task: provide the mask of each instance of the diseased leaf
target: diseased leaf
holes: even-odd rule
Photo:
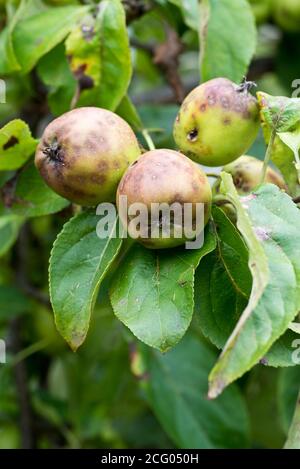
[[[178,448],[244,448],[248,446],[249,424],[246,406],[238,389],[234,384],[216,401],[209,401],[206,396],[207,392],[207,378],[209,370],[214,361],[215,355],[199,338],[189,332],[178,346],[171,351],[164,355],[145,347],[141,348],[141,356],[143,367],[143,373],[139,381],[145,393],[150,406],[161,424],[169,436]]]
[[[9,170],[16,169],[23,165],[28,160],[35,150],[36,146],[38,142],[31,135],[30,129],[26,123],[19,119],[15,119],[10,122],[0,129],[0,170]]]
[[[78,103],[80,106],[93,104],[114,111],[120,103],[122,99],[126,94],[131,79],[132,71],[130,50],[124,10],[121,0],[103,0],[99,5],[99,11],[94,28],[93,45],[96,49],[90,51],[91,56],[88,61],[86,70],[90,72],[90,79],[98,85],[90,89],[83,90]],[[97,49],[100,54],[96,63]],[[99,78],[96,77],[99,72]]]
[[[300,217],[299,210],[289,197],[275,186],[270,184],[262,186],[252,194],[246,197],[239,199],[230,175],[222,173],[222,191],[226,190],[226,197],[230,199],[237,209],[238,219],[238,227],[244,238],[249,248],[249,265],[253,278],[253,285],[249,303],[228,340],[218,361],[210,375],[210,387],[209,396],[216,397],[231,382],[238,378],[258,362],[265,355],[272,345],[286,330],[300,309]]]
[[[100,239],[96,232],[97,224],[100,219],[95,213],[95,209],[90,209],[77,215],[64,225],[63,229],[55,241],[51,254],[49,272],[50,294],[56,325],[58,330],[74,351],[84,342],[89,326],[92,312],[100,285],[111,264],[117,255],[122,245],[122,240],[114,236],[113,228],[106,239]]]
[[[225,77],[236,82],[240,82],[247,70],[256,48],[256,28],[252,12],[249,4],[247,0],[202,0],[200,4],[201,25],[200,38],[201,43],[200,70],[202,81],[206,81],[218,77]]]
[[[80,81],[89,88],[99,86],[101,78],[101,54],[100,31],[101,26],[100,21],[91,14],[88,14],[73,28],[65,43],[66,47],[66,52],[69,62],[71,70],[76,79]],[[84,79],[88,83],[83,83]]]
[[[148,345],[162,351],[166,351],[178,343],[185,333],[192,319],[194,304],[193,296],[194,274],[196,268],[203,257],[215,248],[215,239],[212,231],[206,230],[205,242],[202,248],[198,250],[188,250],[181,248],[172,251],[172,256],[168,250],[162,251],[152,251],[137,245],[129,253],[127,258],[120,267],[111,287],[111,300],[115,314],[133,333],[137,337]]]

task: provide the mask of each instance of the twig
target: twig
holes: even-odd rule
[[[261,177],[260,183],[263,184],[265,180],[266,174],[271,157],[274,143],[276,135],[276,131],[275,127],[272,131],[269,142],[267,150],[265,156]]]
[[[153,8],[153,6],[152,2],[145,2],[145,0],[122,0],[126,14],[126,20],[127,24],[129,24],[133,21],[139,18],[149,11]]]
[[[130,45],[135,48],[138,49],[142,50],[150,54],[151,55],[153,55],[155,51],[155,46],[154,44],[144,43],[135,38],[131,38],[130,41]]]
[[[148,146],[149,150],[155,150],[155,146],[149,133],[147,129],[144,129],[142,132],[142,134]]]
[[[32,417],[29,394],[27,386],[28,379],[26,366],[24,361],[20,361],[14,365],[14,372],[16,388],[20,407],[20,420],[21,444],[23,449],[32,449],[34,445]],[[19,317],[12,320],[10,333],[11,337],[11,348],[14,355],[19,354],[22,349],[21,332],[22,321],[20,317]]]
[[[80,85],[78,81],[77,82],[74,94],[71,101],[70,106],[70,110],[76,109],[75,108],[76,106],[80,97],[81,91]]]
[[[27,384],[28,383],[27,372],[25,361],[20,361],[14,365],[14,370],[16,386],[20,408],[20,424],[22,448],[27,449],[34,448],[33,424],[32,414],[28,389]],[[21,229],[18,241],[16,247],[16,281],[18,286],[23,289],[26,284],[26,254],[28,250],[28,227],[25,223]],[[19,317],[12,320],[11,325],[11,346],[14,356],[18,354],[22,351],[22,340],[21,336],[22,324],[22,318]]]
[[[184,88],[180,75],[178,71],[179,61],[179,57],[183,50],[183,45],[176,31],[172,29],[168,26],[166,26],[167,37],[165,42],[158,45],[155,49],[153,60],[154,64],[158,66],[165,75],[166,79],[173,91],[176,102],[180,104],[183,100],[185,95]]]
[[[215,195],[213,198],[213,203],[218,206],[222,206],[225,205],[230,204],[234,206],[233,202],[230,200],[225,198],[224,196],[220,195]]]

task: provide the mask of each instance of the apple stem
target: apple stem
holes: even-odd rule
[[[143,129],[142,132],[142,134],[147,144],[150,151],[155,150],[155,146],[151,137],[147,129]]]
[[[226,198],[222,195],[218,194],[213,197],[213,203],[218,206],[222,206],[228,204],[234,205],[231,200],[230,200]]]
[[[270,138],[268,146],[266,152],[263,165],[261,177],[260,184],[263,184],[264,183],[268,167],[268,165],[271,159],[272,152],[275,139],[276,135],[276,128],[273,128]]]

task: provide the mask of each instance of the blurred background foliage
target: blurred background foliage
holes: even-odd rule
[[[56,331],[48,298],[47,273],[49,254],[57,233],[72,214],[72,207],[47,192],[42,193],[30,160],[17,184],[17,195],[25,200],[35,191],[35,206],[15,210],[0,221],[0,336],[7,343],[7,364],[0,364],[0,448],[106,448],[234,447],[282,447],[292,414],[299,380],[299,367],[280,371],[259,365],[215,402],[209,404],[205,398],[209,365],[216,352],[201,335],[196,320],[190,333],[176,349],[164,356],[136,344],[133,338],[114,317],[107,295],[109,280],[102,286],[87,341],[76,354],[70,351]],[[97,43],[87,48],[78,37],[78,21],[83,15],[87,25],[94,25],[91,13],[76,8],[98,7],[96,2],[70,0],[24,1],[22,15],[18,14],[21,2],[0,0],[0,76],[6,82],[6,103],[0,104],[0,126],[18,117],[27,122],[34,137],[39,138],[45,126],[53,117],[69,110],[71,105],[102,105],[113,108],[132,123],[135,117],[134,104],[145,127],[149,130],[157,147],[174,148],[172,125],[180,103],[185,95],[199,83],[199,18],[197,0],[123,0],[127,28],[120,13],[106,18],[99,35],[107,41],[103,51]],[[291,15],[278,9],[276,0],[251,0],[257,27],[257,46],[247,77],[269,94],[290,96],[293,91],[293,81],[300,77],[300,7]],[[3,200],[0,213],[16,202],[9,197],[15,185],[16,170],[0,172],[0,186]],[[117,54],[119,66],[111,77],[103,68],[104,81],[97,83],[100,77],[101,56]],[[262,159],[266,148],[260,135],[250,153]],[[89,66],[87,75],[75,73],[86,60]],[[128,86],[129,101],[120,101]],[[126,55],[127,33],[130,41],[130,56]],[[107,101],[110,89],[115,101]],[[174,424],[174,411],[180,425]],[[113,44],[116,27],[119,35]],[[187,367],[190,374],[183,380]],[[231,0],[233,10],[237,2]],[[150,383],[147,375],[152,370]],[[60,8],[70,8],[62,13]],[[44,35],[44,42],[37,39]]]

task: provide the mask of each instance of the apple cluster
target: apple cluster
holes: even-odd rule
[[[262,163],[254,158],[242,156],[250,147],[256,138],[260,126],[258,102],[250,93],[251,83],[245,81],[239,86],[226,78],[217,78],[202,84],[193,90],[184,100],[174,123],[174,138],[179,150],[159,149],[144,152],[130,126],[120,117],[111,111],[94,107],[86,107],[78,108],[66,113],[54,120],[46,127],[36,151],[35,164],[47,184],[58,194],[77,204],[85,206],[95,206],[103,202],[116,202],[118,207],[121,196],[126,196],[129,204],[141,203],[148,207],[151,213],[152,204],[189,204],[193,207],[201,203],[204,207],[204,226],[209,219],[212,199],[212,191],[207,177],[200,165],[213,166],[225,166],[225,170],[231,173],[237,188],[241,194],[251,191],[258,183]],[[185,237],[178,239],[166,238],[162,232],[156,240],[146,236],[137,239],[147,247],[156,249],[172,247],[185,242]],[[281,177],[270,168],[267,174],[268,181],[284,187]],[[130,217],[129,213],[124,214],[119,210],[121,220],[124,224]]]

